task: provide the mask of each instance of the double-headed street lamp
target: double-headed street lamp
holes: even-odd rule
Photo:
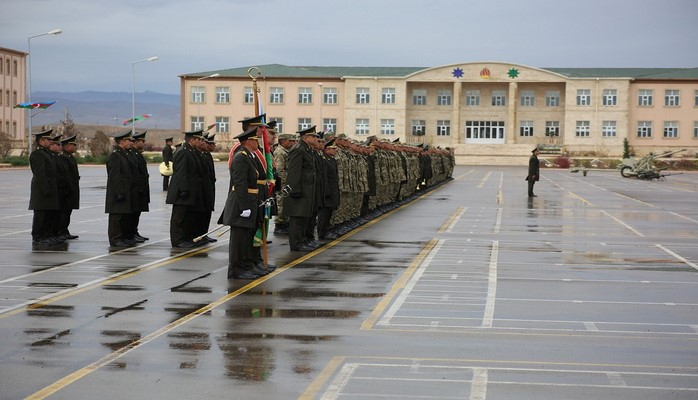
[[[132,62],[132,122],[131,120],[132,126],[132,136],[135,135],[135,127],[136,123],[135,114],[135,66],[136,64],[144,62],[157,61],[160,57],[155,56],[145,59],[141,60]]]
[[[32,150],[32,119],[31,110],[32,110],[31,103],[32,105],[31,96],[31,39],[33,38],[50,35],[57,35],[62,33],[62,29],[53,29],[51,31],[37,35],[29,36],[27,40],[28,42],[27,65],[27,102],[29,106],[27,110],[28,138],[28,156]]]
[[[198,78],[197,77],[197,81],[200,81],[205,79],[218,77],[221,74],[217,73],[215,73],[210,75]],[[199,120],[200,118],[200,105],[203,100],[203,96],[201,101],[197,101],[197,127],[200,122]],[[203,124],[201,124],[201,129],[203,129]]]

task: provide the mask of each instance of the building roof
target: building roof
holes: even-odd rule
[[[403,77],[432,67],[363,67],[329,66],[290,66],[279,64],[267,64],[257,66],[261,72],[263,77],[272,78],[292,78],[339,79],[345,77]],[[656,80],[673,79],[698,79],[698,68],[561,68],[551,67],[541,69],[556,73],[569,78],[623,78]],[[191,73],[180,75],[181,78],[196,78],[208,76],[217,73],[222,78],[249,78],[248,71],[250,67],[240,67],[229,69]]]

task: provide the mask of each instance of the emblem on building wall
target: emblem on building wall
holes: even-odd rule
[[[480,72],[480,77],[483,79],[489,79],[490,77],[490,70],[487,68],[483,68]]]
[[[514,68],[510,68],[507,73],[510,78],[517,78],[519,74],[519,73],[518,69]]]
[[[458,78],[459,78],[463,77],[464,73],[464,71],[459,67],[455,68],[454,68],[452,72],[453,77]]]

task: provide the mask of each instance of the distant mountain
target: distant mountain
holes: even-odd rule
[[[76,124],[88,124],[114,126],[122,126],[123,121],[130,119],[132,115],[132,93],[122,92],[100,92],[90,91],[73,93],[65,92],[32,92],[32,102],[42,102],[57,101],[54,105],[40,112],[34,111],[32,122],[34,126],[45,125],[55,125],[66,118],[66,112]],[[180,129],[180,96],[146,91],[135,94],[135,105],[136,115],[153,114],[152,117],[138,122],[138,127],[146,128],[173,129]]]

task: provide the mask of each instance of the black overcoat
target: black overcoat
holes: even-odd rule
[[[129,214],[133,212],[132,205],[132,185],[129,159],[126,150],[116,146],[108,157],[106,165],[107,171],[107,182],[105,208],[105,213],[125,214]]]
[[[30,166],[33,174],[30,186],[30,193],[29,210],[59,210],[58,175],[53,155],[47,148],[39,147],[30,154]]]
[[[229,226],[247,228],[251,230],[255,229],[257,225],[257,218],[259,211],[258,197],[256,193],[250,193],[250,191],[255,192],[257,189],[258,172],[251,154],[248,149],[243,149],[235,153],[232,163],[230,172],[230,176],[231,189],[228,193],[221,222],[225,225]],[[250,209],[251,215],[246,218],[239,215],[244,211]]]
[[[284,212],[286,216],[293,217],[310,217],[315,212],[316,179],[315,156],[312,154],[313,150],[303,140],[299,140],[297,144],[293,146],[289,152],[287,168],[287,183],[291,188],[289,197],[284,199]]]

